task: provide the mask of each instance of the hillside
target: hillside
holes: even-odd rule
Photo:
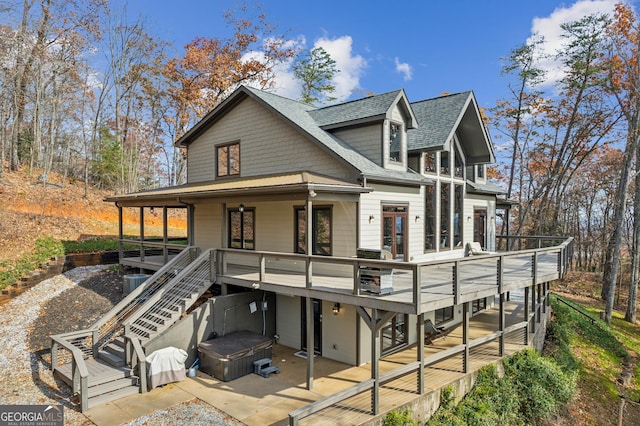
[[[35,240],[40,237],[50,236],[57,239],[77,241],[95,236],[108,236],[117,237],[118,229],[118,211],[114,204],[103,202],[104,197],[111,195],[112,191],[104,191],[90,188],[88,197],[84,198],[84,186],[82,182],[70,180],[63,181],[60,176],[52,175],[46,187],[38,179],[40,172],[29,173],[24,170],[14,172],[6,172],[0,182],[0,243],[0,262],[7,260],[14,260],[33,248]],[[157,218],[159,226],[161,219]]]

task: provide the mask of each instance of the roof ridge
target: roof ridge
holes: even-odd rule
[[[417,101],[410,102],[411,105],[437,100],[449,97],[459,96],[461,95],[474,93],[473,92],[472,90],[468,90],[466,91],[451,93],[447,94],[438,96],[437,97],[429,98]]]
[[[316,109],[311,105],[307,104],[299,100],[280,95],[269,91],[246,85],[241,85],[244,87],[250,90],[256,91],[269,95],[283,99],[292,102],[299,104],[304,107],[305,107],[312,109]]]
[[[315,108],[314,111],[321,111],[327,109],[345,105],[356,102],[358,102],[376,97],[380,97],[386,95],[403,91],[405,89],[398,89],[378,94],[375,94],[356,99],[345,101],[331,105],[323,106],[324,107]]]

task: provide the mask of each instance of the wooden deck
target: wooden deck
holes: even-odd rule
[[[326,267],[314,272],[308,280],[305,263],[295,259],[287,261],[280,259],[272,261],[266,259],[262,274],[259,265],[251,266],[244,264],[226,262],[223,268],[218,272],[219,280],[232,284],[255,288],[256,284],[262,289],[279,293],[313,297],[325,300],[404,313],[421,313],[498,294],[498,262],[502,261],[502,292],[521,289],[534,283],[531,254],[505,256],[489,256],[471,259],[463,257],[462,262],[448,261],[416,266],[420,277],[420,308],[416,308],[414,290],[414,271],[404,268],[392,269],[393,290],[388,294],[375,294],[361,290],[353,276],[354,266],[350,264],[333,264],[329,274]],[[535,278],[536,284],[552,281],[560,277],[556,252],[538,256]],[[456,294],[456,281],[460,292]],[[457,280],[453,270],[457,270]]]

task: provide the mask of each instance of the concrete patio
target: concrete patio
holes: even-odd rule
[[[371,377],[370,364],[352,366],[317,356],[314,362],[314,385],[312,390],[306,390],[306,360],[295,355],[295,349],[276,344],[273,349],[273,364],[280,368],[280,374],[272,374],[268,379],[252,374],[227,382],[223,382],[199,371],[196,377],[155,389],[145,394],[139,394],[118,400],[90,409],[86,414],[89,419],[98,425],[118,425],[186,401],[198,399],[209,404],[248,425],[286,425],[289,421],[288,414],[294,410],[354,385]],[[376,418],[370,413],[371,403],[371,392],[365,392],[301,420],[300,424],[361,424]],[[410,374],[380,386],[380,414],[408,403],[418,397],[415,374]],[[462,357],[458,355],[439,362],[425,369],[425,395],[464,377],[462,370]],[[494,308],[482,312],[470,320],[470,339],[480,338],[497,330],[498,310]],[[471,349],[469,373],[475,371],[485,365],[499,361],[498,342],[495,340]],[[381,359],[380,364],[381,374],[416,360],[416,347],[412,346]],[[460,326],[425,347],[425,357],[458,345],[462,342],[462,331]],[[524,329],[510,334],[505,342],[505,354],[510,355],[526,347],[524,343]],[[522,321],[522,302],[511,302],[505,305],[507,324]]]

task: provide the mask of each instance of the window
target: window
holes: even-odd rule
[[[254,250],[255,248],[254,232],[255,228],[255,209],[246,208],[241,205],[238,209],[231,209],[228,211],[229,219],[229,240],[228,244],[230,248]]]
[[[462,248],[462,227],[463,211],[462,211],[464,191],[462,185],[455,185],[454,196],[454,209],[453,213],[454,225],[453,233],[454,237],[454,247],[458,248]]]
[[[240,153],[239,142],[223,145],[217,147],[217,177],[231,176],[240,174]]]
[[[477,299],[472,302],[472,313],[474,314],[478,312],[487,308],[486,298],[481,298],[483,299]]]
[[[425,169],[424,172],[427,173],[436,173],[436,164],[437,166],[436,159],[436,152],[426,152],[424,156],[424,165]]]
[[[477,177],[480,178],[484,178],[485,176],[485,166],[482,164],[480,164],[476,166],[477,170]]]
[[[391,161],[400,162],[401,143],[402,137],[402,125],[398,123],[391,122],[389,128],[389,160]]]
[[[328,256],[332,255],[332,216],[330,207],[314,207],[312,213],[312,254],[317,255],[324,255]],[[296,226],[295,224],[296,253],[306,254],[306,209],[303,207],[296,207],[295,210]]]
[[[437,325],[453,320],[454,317],[453,306],[452,306],[444,308],[438,309],[435,311],[435,325]]]
[[[449,176],[450,174],[450,168],[449,153],[446,151],[441,151],[440,156],[440,175]]]
[[[435,250],[436,247],[435,222],[436,213],[435,208],[436,208],[434,196],[435,196],[434,186],[430,185],[425,187],[425,246],[425,250]]]
[[[454,150],[454,176],[457,178],[463,178],[464,170],[461,153],[460,152],[457,146]]]
[[[440,248],[449,248],[450,246],[449,236],[450,208],[450,184],[446,183],[441,183],[440,200],[440,216],[441,220],[440,235]]]

